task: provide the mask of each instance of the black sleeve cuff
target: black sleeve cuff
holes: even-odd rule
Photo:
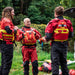
[[[51,33],[45,33],[46,37],[45,37],[48,42],[52,37],[53,34]]]
[[[73,32],[69,32],[69,38],[72,38],[73,36]]]
[[[14,34],[16,35],[17,32],[18,31],[14,29]]]
[[[24,38],[24,34],[22,34],[22,38]]]
[[[8,27],[10,26],[6,26],[5,29],[8,34],[12,33],[12,30]]]

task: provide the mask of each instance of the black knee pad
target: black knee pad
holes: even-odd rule
[[[1,66],[0,67],[0,75],[2,75]]]
[[[33,63],[32,61],[33,71],[33,75],[37,75],[38,73],[38,61],[36,59]]]
[[[24,65],[23,63],[24,67],[29,65],[29,61],[25,61]]]
[[[24,75],[29,75],[29,61],[25,61],[24,66]]]

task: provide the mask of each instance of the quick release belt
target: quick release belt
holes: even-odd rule
[[[35,48],[36,46],[36,44],[23,44],[23,46],[25,46],[27,48]]]
[[[36,44],[23,44],[23,46],[36,46]]]
[[[61,44],[59,43],[68,43],[68,41],[62,41],[64,42],[58,41],[53,41],[53,42]]]

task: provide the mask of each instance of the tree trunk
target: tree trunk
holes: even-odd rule
[[[24,2],[25,1],[21,0],[21,15],[23,12],[23,6]]]

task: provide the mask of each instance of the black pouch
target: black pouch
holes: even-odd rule
[[[0,40],[0,44],[2,44],[2,40]]]

